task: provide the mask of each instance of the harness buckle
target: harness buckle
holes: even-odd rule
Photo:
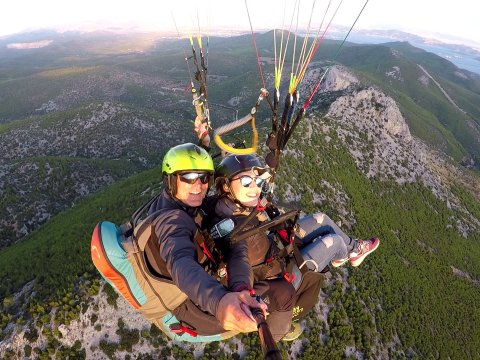
[[[283,276],[283,277],[288,283],[292,283],[294,281],[295,275],[296,274],[292,273],[285,272]]]
[[[266,205],[262,206],[261,204],[263,203],[259,200],[256,206],[256,210],[260,212],[260,211],[264,211],[266,209]]]
[[[307,267],[307,269],[311,270],[308,266],[309,263],[313,264],[315,273],[316,272],[319,272],[318,265],[313,259],[306,259],[308,260],[304,260],[302,264],[300,264],[299,269],[300,269],[305,266]]]
[[[176,324],[171,324],[169,327],[171,332],[177,334],[181,336],[182,335],[185,333],[186,333],[193,337],[197,337],[197,332],[184,326],[179,323],[174,323]]]

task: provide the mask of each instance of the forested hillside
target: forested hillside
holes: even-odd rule
[[[382,238],[382,247],[358,269],[344,268],[327,275],[328,282],[323,291],[323,301],[304,324],[308,329],[299,341],[297,358],[342,358],[345,349],[376,358],[420,358],[433,357],[458,359],[475,358],[480,352],[477,331],[480,319],[478,311],[480,270],[477,258],[480,254],[478,225],[464,235],[456,225],[464,219],[465,207],[478,220],[480,216],[479,202],[457,184],[451,188],[458,197],[458,209],[435,197],[427,186],[417,183],[400,185],[392,179],[382,179],[383,173],[369,180],[357,167],[334,121],[311,116],[300,128],[292,146],[292,154],[285,159],[279,179],[279,197],[303,208],[305,212],[324,210],[336,220],[349,225],[351,234],[361,237],[376,235]],[[38,334],[30,343],[36,354],[53,354],[65,335],[89,326],[96,328],[85,342],[92,344],[90,349],[63,346],[55,354],[103,352],[120,356],[129,346],[144,348],[155,358],[159,352],[187,356],[188,352],[164,339],[160,341],[145,322],[139,330],[131,329],[128,315],[117,313],[124,321],[116,327],[119,337],[106,338],[108,331],[90,310],[88,318],[84,316],[93,305],[90,297],[98,293],[101,284],[89,258],[89,238],[94,225],[100,218],[121,222],[145,199],[158,184],[158,168],[117,184],[95,197],[84,200],[72,209],[54,218],[24,241],[1,252],[1,296],[6,296],[2,306],[3,334],[8,335],[13,326],[21,329],[18,337],[26,339]],[[28,288],[19,298],[9,295],[20,286],[33,280],[34,296]],[[258,344],[245,337],[242,345],[258,355],[260,350]],[[235,340],[219,353],[227,359],[235,353]],[[105,289],[110,304],[122,301]],[[291,188],[292,194],[286,195],[284,188]],[[120,335],[129,328],[132,335]],[[37,254],[29,259],[26,254]]]
[[[169,114],[161,114],[133,109],[119,103],[102,102],[36,117],[0,127],[0,151],[3,155],[0,161],[0,184],[4,195],[0,201],[0,248],[7,246],[39,226],[52,216],[66,209],[83,197],[132,174],[158,164],[161,153],[182,139],[182,123],[173,121]]]
[[[339,59],[342,63],[359,71],[376,85],[380,86],[397,101],[408,123],[413,134],[422,138],[432,146],[444,152],[453,157],[458,161],[466,160],[470,158],[474,159],[478,166],[478,157],[480,153],[480,115],[478,104],[480,89],[480,77],[476,74],[458,68],[448,61],[438,56],[416,48],[406,43],[389,43],[382,46],[347,47]]]

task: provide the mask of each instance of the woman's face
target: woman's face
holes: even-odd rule
[[[254,170],[249,170],[237,174],[230,179],[230,187],[236,199],[243,205],[249,207],[253,207],[257,205],[261,192],[261,188],[263,183],[263,179],[255,175]]]

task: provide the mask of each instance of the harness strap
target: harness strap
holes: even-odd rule
[[[124,249],[126,253],[139,253],[140,251],[139,246],[138,248],[137,242],[132,240],[132,237],[128,236],[124,236],[124,237],[122,240],[121,244]]]
[[[289,283],[292,283],[294,281],[295,277],[295,275],[293,273],[289,272],[285,272],[283,276],[284,280],[285,280]]]
[[[139,236],[137,236],[137,241],[140,251],[144,251],[147,243],[152,238],[153,232],[153,227],[150,223],[149,225],[143,228]]]
[[[275,235],[275,241],[277,245],[281,250],[278,254],[278,257],[286,259],[286,271],[284,277],[287,281],[293,281],[293,276],[291,279],[289,274],[292,274],[293,262],[289,255],[293,255],[293,259],[302,273],[302,275],[306,273],[309,269],[306,264],[293,238],[286,246],[282,239],[278,239]],[[294,223],[296,223],[298,215],[296,215],[295,218]],[[292,228],[293,235],[294,233]]]
[[[213,257],[206,247],[205,244],[204,240],[203,235],[200,230],[197,229],[193,239],[194,241],[195,246],[197,250],[197,257],[200,264],[203,264],[207,259],[207,258],[213,261]]]
[[[235,227],[231,234],[231,238],[234,239],[253,219],[257,217],[257,216],[260,212],[265,210],[268,201],[264,196],[263,198],[259,200],[257,205],[254,210],[253,209],[250,213],[242,223]]]
[[[212,270],[216,271],[222,263],[221,258],[218,253],[214,253],[215,245],[208,232],[201,229],[202,224],[205,214],[201,209],[196,215],[194,219],[195,224],[197,228],[196,232],[193,239],[197,249],[197,256],[200,264],[204,264],[207,260],[207,259],[211,261],[215,268]]]
[[[134,229],[137,225],[139,221],[141,216],[144,212],[148,210],[155,200],[161,196],[161,194],[157,194],[150,199],[134,212],[131,218],[131,224]]]
[[[303,275],[305,275],[306,272],[310,270],[309,269],[306,265],[306,263],[303,258],[297,246],[294,245],[293,248],[293,256],[298,267]]]
[[[138,244],[140,251],[144,251],[146,245],[151,238],[154,234],[154,230],[152,224],[154,220],[160,213],[164,211],[163,209],[154,212],[148,216],[134,227],[133,231],[133,235],[137,238]]]

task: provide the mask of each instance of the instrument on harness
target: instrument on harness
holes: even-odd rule
[[[216,224],[211,228],[209,233],[212,239],[215,240],[219,239],[224,238],[230,234],[233,230],[235,226],[235,225],[232,219],[228,218],[222,220]]]

